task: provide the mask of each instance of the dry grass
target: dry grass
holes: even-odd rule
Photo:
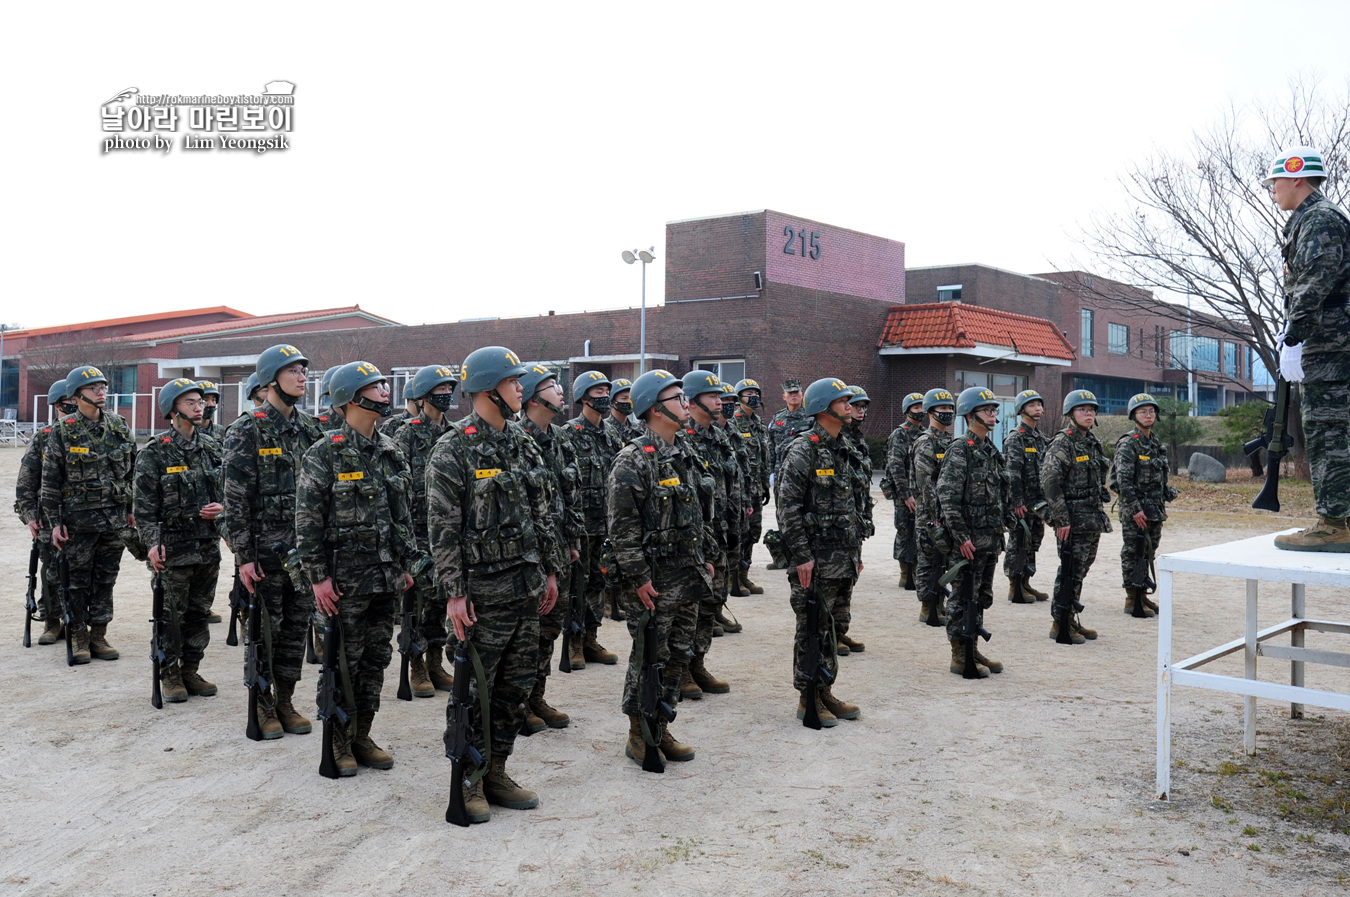
[[[1264,484],[1265,478],[1255,479],[1248,468],[1229,468],[1227,482],[1216,484],[1191,482],[1184,471],[1170,481],[1180,492],[1179,498],[1169,504],[1169,508],[1178,510],[1235,513],[1259,516],[1274,516],[1270,512],[1252,509],[1251,504]],[[1316,517],[1311,482],[1281,477],[1279,493],[1281,508],[1277,515],[1281,517],[1311,518]]]

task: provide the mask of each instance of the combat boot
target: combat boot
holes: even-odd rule
[[[1083,635],[1073,629],[1071,624],[1071,629],[1069,637],[1072,644],[1077,645],[1084,644],[1086,639]],[[1058,641],[1059,635],[1059,619],[1054,619],[1049,634],[1051,640]]]
[[[570,722],[569,715],[552,707],[545,698],[547,677],[538,677],[536,681],[532,692],[527,702],[527,707],[530,713],[541,721],[548,728],[560,729],[568,726]]]
[[[219,613],[212,612],[208,616],[206,622],[209,624],[221,623],[223,618]]]
[[[52,645],[63,638],[64,629],[61,618],[53,616],[46,619],[43,632],[39,635],[38,645]]]
[[[412,695],[419,698],[429,698],[435,695],[436,689],[429,675],[425,657],[417,657],[409,660],[409,676]]]
[[[641,766],[643,761],[647,745],[641,729],[641,720],[639,715],[629,715],[630,728],[625,747],[625,755]]]
[[[179,703],[188,701],[188,692],[184,685],[180,669],[177,664],[165,664],[162,668],[160,674],[160,689],[164,701],[170,703]]]
[[[480,779],[471,785],[460,782],[463,793],[467,818],[472,824],[488,822],[491,817],[490,807],[484,794],[482,779]]]
[[[583,655],[586,662],[599,663],[607,665],[613,665],[617,663],[617,655],[600,645],[597,638],[598,628],[588,628],[583,645]]]
[[[716,678],[706,668],[704,662],[705,654],[695,654],[689,666],[689,675],[702,693],[715,694],[725,694],[730,692],[730,685],[726,682]]]
[[[711,636],[714,638],[719,638],[724,636],[724,631],[715,619],[712,625]]]
[[[979,643],[977,639],[974,653],[977,664],[988,669],[990,673],[997,674],[1001,673],[1004,669],[1004,665],[1000,662],[989,658],[982,654],[979,648]]]
[[[749,593],[748,590],[744,589],[741,583],[739,573],[735,571],[730,571],[728,578],[728,592],[730,596],[737,597],[748,597]]]
[[[200,676],[198,663],[184,661],[181,666],[182,684],[190,696],[215,696],[218,692],[217,686]]]
[[[569,658],[572,671],[577,671],[585,668],[586,662],[581,638],[574,636],[568,639]]]
[[[357,761],[353,752],[353,739],[347,726],[335,725],[333,732],[333,752],[336,769],[339,777],[345,777],[356,776],[358,769]]]
[[[845,648],[850,652],[861,653],[865,650],[865,644],[850,637],[844,633],[837,634],[837,641],[840,647]]]
[[[899,565],[900,570],[898,582],[898,587],[902,590],[914,590],[905,584],[912,581],[914,573],[912,565],[900,560]]]
[[[1075,613],[1072,623],[1073,632],[1088,640],[1095,640],[1098,636],[1097,630],[1082,626],[1080,617]]]
[[[388,770],[394,765],[394,757],[376,744],[370,736],[375,711],[357,714],[356,734],[351,744],[351,752],[357,763],[373,769]]]
[[[1350,552],[1350,526],[1347,518],[1319,515],[1318,522],[1315,526],[1294,533],[1277,536],[1274,541],[1277,548],[1288,550],[1345,553]]]
[[[950,639],[952,653],[949,671],[954,674],[963,676],[965,669],[965,642],[961,639]],[[978,678],[983,679],[988,677],[991,671],[989,667],[981,664],[977,650],[975,651],[975,670]]]
[[[1037,601],[1045,601],[1050,597],[1048,593],[1036,589],[1032,584],[1029,577],[1023,577],[1023,592],[1033,597]]]
[[[688,699],[693,700],[700,700],[703,696],[703,691],[693,679],[690,671],[687,667],[681,671],[680,688],[680,700]]]
[[[669,730],[668,726],[664,725],[659,744],[659,749],[666,760],[674,762],[686,762],[695,758],[695,749],[691,746],[678,742]]]
[[[1029,604],[1033,603],[1037,600],[1034,594],[1028,590],[1024,579],[1022,588],[1021,597],[1018,598],[1016,582],[1010,578],[1008,590],[1008,600],[1013,603]]]
[[[525,706],[525,716],[518,734],[522,736],[528,737],[544,730],[547,726],[544,720],[540,717],[532,710],[527,702]]]
[[[929,623],[934,610],[932,601],[923,599],[920,603],[920,608],[919,620],[923,623]]]
[[[111,661],[120,658],[120,652],[108,643],[106,637],[107,623],[97,624],[91,624],[88,641],[89,651],[92,656],[102,660]]]
[[[297,712],[293,705],[293,696],[297,681],[278,677],[276,684],[277,697],[275,711],[277,717],[284,731],[289,734],[306,734],[312,731],[312,722]]]
[[[508,775],[505,769],[506,757],[500,754],[493,753],[488,774],[482,779],[485,796],[488,802],[512,809],[530,809],[538,806],[538,795],[534,792],[523,788]]]
[[[1152,617],[1156,614],[1149,608],[1142,588],[1127,588],[1124,610],[1124,614],[1134,616],[1136,606],[1140,607],[1139,616]]]
[[[1141,595],[1146,610],[1151,611],[1156,615],[1159,611],[1159,606],[1154,602],[1148,598],[1146,594]]]
[[[277,716],[275,699],[269,691],[259,697],[257,708],[257,719],[261,734],[262,740],[271,740],[283,737],[284,733],[282,726]]]
[[[818,690],[818,694],[821,702],[828,711],[839,720],[853,720],[860,717],[860,707],[852,704],[833,696],[831,687],[826,687]]]
[[[439,691],[452,691],[454,682],[453,675],[446,671],[442,665],[443,647],[438,645],[429,646],[424,657],[428,676],[435,689]]]
[[[766,569],[772,571],[782,570],[785,569],[777,564],[777,562],[771,559],[769,563],[766,565]]]
[[[821,698],[821,688],[816,689],[816,711],[823,729],[838,725],[839,720],[824,704]],[[805,698],[804,693],[799,695],[799,699],[796,715],[797,720],[804,720],[806,711]]]
[[[715,623],[721,627],[725,633],[729,633],[733,634],[742,632],[743,626],[739,622],[729,617],[725,604],[715,612],[714,618]]]
[[[851,652],[848,646],[841,641],[836,636],[835,652],[837,657],[845,657],[849,656]]]
[[[72,631],[72,649],[73,661],[77,665],[90,663],[91,657],[88,629],[84,627],[78,627]]]
[[[752,595],[757,595],[764,594],[764,589],[748,579],[748,570],[742,567],[739,578],[742,589]]]

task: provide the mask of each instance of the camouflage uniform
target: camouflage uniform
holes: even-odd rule
[[[41,508],[41,487],[44,445],[54,427],[48,426],[39,430],[28,445],[21,459],[16,482],[15,512],[25,525],[37,520],[41,526],[37,535],[41,567],[39,608],[46,621],[56,621],[61,615],[57,591],[57,553],[52,543],[51,526],[44,519]]]
[[[559,597],[550,613],[540,616],[537,676],[541,680],[550,676],[553,646],[566,622],[569,591],[572,586],[570,575],[575,572],[570,563],[570,551],[580,551],[585,534],[585,522],[577,503],[577,478],[576,461],[570,441],[569,430],[551,423],[543,430],[530,417],[524,416],[522,425],[526,433],[533,439],[544,462],[543,473],[547,490],[550,513],[547,525],[551,527],[556,548],[558,569],[565,572],[558,577]]]
[[[608,432],[611,443],[616,446],[621,447],[643,435],[645,428],[642,423],[630,417],[621,422],[614,418],[613,414],[607,414],[604,419],[604,426]]]
[[[120,567],[123,545],[119,532],[127,528],[127,516],[131,511],[132,471],[135,460],[135,446],[126,422],[118,415],[104,411],[95,422],[78,413],[64,416],[48,435],[43,450],[41,485],[42,515],[51,527],[66,526],[68,540],[61,549],[68,561],[70,592],[82,594],[87,619],[74,621],[76,628],[87,624],[106,625],[113,617],[113,589]]]
[[[1112,531],[1102,504],[1110,498],[1105,485],[1108,466],[1102,447],[1095,435],[1070,423],[1052,438],[1042,463],[1041,474],[1042,490],[1048,506],[1048,523],[1053,528],[1071,526],[1073,574],[1071,582],[1061,583],[1064,573],[1062,564],[1057,572],[1051,603],[1052,619],[1058,620],[1070,612],[1061,603],[1062,585],[1067,591],[1067,597],[1081,601],[1082,583],[1096,556],[1100,534]]]
[[[970,565],[975,577],[975,591],[978,607],[975,625],[983,624],[983,611],[993,606],[992,584],[999,553],[1003,551],[1005,519],[1011,514],[1010,480],[1003,455],[988,437],[976,437],[972,431],[962,437],[952,440],[946,448],[936,488],[937,502],[953,549],[948,559],[954,562],[960,559],[958,547],[968,540],[973,543],[975,556]],[[966,633],[965,605],[956,579],[953,584],[947,606],[947,632],[950,640],[962,639]]]
[[[133,500],[134,514],[142,540],[147,547],[165,546],[164,568],[160,573],[165,599],[162,630],[167,636],[163,643],[166,662],[171,666],[179,662],[194,669],[201,661],[210,638],[208,622],[215,595],[220,564],[219,532],[215,521],[201,518],[200,508],[219,500],[221,449],[217,442],[195,431],[190,439],[172,428],[150,440],[138,454],[135,465]]]
[[[734,446],[725,430],[715,425],[706,428],[695,422],[676,441],[684,443],[696,458],[712,484],[711,500],[714,532],[717,540],[717,552],[708,559],[715,565],[712,589],[700,599],[693,650],[696,655],[706,654],[710,650],[715,618],[729,589],[729,575],[733,572],[730,558],[740,558],[740,523],[745,505],[740,470]]]
[[[315,585],[331,577],[340,596],[337,603],[342,629],[342,642],[353,694],[349,697],[359,718],[379,712],[385,670],[392,659],[392,639],[397,606],[405,585],[404,572],[412,569],[419,554],[408,503],[411,490],[409,467],[394,443],[377,431],[369,439],[344,423],[305,451],[296,484],[295,503],[296,548],[308,581]]]
[[[266,674],[269,661],[275,678],[295,682],[301,678],[306,632],[314,615],[315,601],[312,592],[297,590],[273,547],[277,542],[295,546],[296,482],[304,452],[323,436],[316,420],[296,407],[287,419],[270,402],[235,420],[226,430],[222,460],[223,500],[226,538],[240,566],[256,562],[265,576],[253,585],[268,612],[263,625],[271,628],[272,657],[261,657]]]
[[[467,596],[478,621],[465,634],[480,656],[489,692],[491,732],[475,731],[481,751],[488,736],[493,756],[508,757],[525,718],[525,703],[537,676],[540,606],[546,587],[546,575],[559,573],[559,548],[555,543],[543,459],[535,443],[518,424],[509,420],[500,432],[475,412],[453,424],[432,450],[427,469],[428,524],[431,548],[439,583],[439,600]],[[479,682],[473,682],[471,703],[477,707]]]
[[[819,605],[819,637],[824,648],[824,667],[832,674],[838,674],[832,614],[837,600],[850,592],[858,576],[862,531],[854,489],[852,462],[842,435],[835,439],[817,422],[811,428],[792,442],[780,468],[776,507],[779,526],[789,559],[788,578],[791,589],[790,602],[796,618],[793,657],[793,687],[802,693],[808,685],[802,661],[807,641],[806,624],[807,590],[801,586],[796,567],[814,560],[812,583]]]
[[[585,522],[585,537],[582,541],[580,560],[586,575],[586,592],[584,603],[587,613],[586,628],[591,635],[598,629],[604,612],[604,575],[601,569],[601,549],[607,534],[606,513],[606,482],[610,466],[620,446],[613,430],[602,421],[600,426],[593,425],[583,414],[567,422],[568,435],[573,448],[578,476],[578,493],[579,503]]]
[[[916,516],[908,511],[906,500],[914,495],[912,484],[913,445],[922,431],[919,425],[907,420],[889,434],[886,445],[886,463],[882,486],[884,495],[893,501],[896,532],[893,549],[893,559],[904,562],[906,556],[917,557],[916,532]]]
[[[443,416],[441,424],[435,424],[427,417],[396,418],[396,426],[381,426],[378,431],[399,449],[409,468],[410,476],[409,500],[412,531],[418,547],[423,552],[430,553],[427,516],[426,469],[430,454],[436,442],[450,427],[449,417]],[[448,636],[445,602],[436,599],[434,589],[427,583],[418,582],[422,607],[417,629],[427,648],[445,648]]]
[[[1350,218],[1317,189],[1295,209],[1284,228],[1282,251],[1286,267],[1285,282],[1288,326],[1286,343],[1303,343],[1302,415],[1317,514],[1338,519],[1350,516]]]
[[[841,433],[841,439],[849,456],[850,477],[858,518],[860,539],[864,541],[875,534],[873,515],[874,501],[871,494],[873,468],[868,447],[860,429],[849,423]],[[833,611],[835,631],[842,641],[849,631],[851,620],[851,603],[853,588],[851,584],[847,591],[836,600]]]
[[[657,632],[657,661],[665,664],[664,699],[673,707],[680,697],[680,683],[691,657],[700,599],[712,589],[705,564],[720,548],[712,527],[711,484],[705,484],[702,466],[692,453],[648,431],[619,452],[608,477],[607,517],[618,569],[619,593],[630,635],[635,641],[643,637],[637,623],[645,609],[636,591],[649,580],[657,591],[653,616]],[[630,651],[621,705],[622,712],[631,717],[641,714],[641,669],[636,665],[636,651]]]
[[[746,478],[747,500],[754,513],[744,521],[739,562],[747,571],[751,563],[754,546],[759,542],[762,533],[765,498],[769,495],[769,475],[771,471],[769,460],[769,439],[766,425],[758,414],[746,414],[743,408],[736,411],[730,423],[730,432],[740,440],[745,450],[747,469]]]
[[[1011,485],[1011,501],[1009,510],[1023,505],[1027,510],[1023,518],[1029,530],[1025,549],[1027,566],[1034,568],[1036,555],[1043,542],[1045,526],[1038,512],[1033,511],[1044,499],[1041,484],[1040,470],[1050,441],[1038,428],[1022,424],[1008,431],[1003,441],[1003,453]],[[1010,543],[1003,567],[1005,575],[1011,580],[1022,575],[1022,570],[1012,568],[1017,559]],[[1009,525],[1020,528],[1022,524],[1013,520]]]
[[[787,450],[795,437],[809,430],[814,424],[814,419],[800,410],[793,412],[785,408],[776,412],[766,426],[768,451],[768,460],[769,472],[774,475],[776,482],[777,474],[785,461]]]
[[[1113,478],[1119,494],[1119,517],[1122,528],[1122,548],[1121,553],[1123,588],[1132,589],[1132,571],[1137,560],[1135,536],[1140,531],[1133,518],[1140,510],[1145,513],[1148,523],[1146,529],[1151,546],[1156,552],[1167,515],[1165,503],[1175,497],[1176,492],[1169,484],[1170,465],[1166,448],[1154,433],[1145,434],[1136,426],[1132,431],[1122,435],[1115,445]]]
[[[917,437],[913,444],[910,490],[916,499],[917,564],[915,569],[916,595],[920,603],[940,607],[942,591],[939,581],[947,566],[947,554],[954,546],[950,544],[941,525],[942,519],[936,486],[947,448],[952,440],[952,435],[931,427]]]

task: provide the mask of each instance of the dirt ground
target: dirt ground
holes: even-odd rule
[[[1241,753],[1241,698],[1189,689],[1175,691],[1172,802],[1154,801],[1156,623],[1122,615],[1117,533],[1106,536],[1086,586],[1084,622],[1102,632],[1098,641],[1069,648],[1048,640],[1049,604],[1010,605],[998,576],[987,653],[1007,663],[1004,674],[971,683],[950,674],[943,631],[919,624],[914,596],[896,588],[890,504],[877,495],[877,535],[866,544],[852,632],[868,649],[840,661],[839,695],[862,706],[862,719],[815,733],[795,720],[789,665],[791,625],[784,574],[767,572],[761,546],[752,575],[767,594],[731,600],[745,632],[716,640],[708,667],[733,684],[731,694],[682,703],[672,731],[699,751],[695,760],[654,777],[622,757],[626,721],[618,710],[623,665],[552,675],[549,698],[573,717],[571,727],[519,740],[510,768],[542,801],[535,811],[494,810],[492,822],[462,830],[443,822],[451,768],[443,753],[444,698],[397,702],[397,666],[391,667],[374,735],[397,756],[394,769],[331,782],[318,776],[319,734],[257,744],[246,739],[241,649],[224,645],[225,625],[215,626],[203,670],[222,693],[155,710],[150,706],[149,574],[126,558],[109,637],[123,658],[67,669],[62,646],[22,648],[21,633],[28,541],[13,514],[0,521],[0,679],[5,719],[0,741],[0,895],[364,894],[723,894],[1154,895],[1321,894],[1350,892],[1350,716],[1309,707],[1306,720],[1289,721],[1287,706],[1262,701],[1257,755]],[[1236,580],[1179,576],[1175,655],[1182,658],[1241,634],[1244,587]],[[1163,552],[1244,538],[1302,523],[1239,512],[1177,511],[1164,534]],[[1350,620],[1350,594],[1308,588],[1310,615]],[[1350,692],[1350,669],[1308,666],[1309,686]],[[0,492],[12,494],[19,451],[0,448]],[[1262,626],[1288,615],[1284,598],[1265,598]],[[607,622],[600,640],[624,653],[627,633]],[[1038,585],[1049,590],[1055,558],[1043,547]],[[1288,681],[1281,663],[1262,660],[1262,678]],[[1308,647],[1337,647],[1333,636],[1309,633]],[[1240,655],[1221,662],[1223,671],[1240,671]],[[221,581],[217,607],[225,606],[229,581]],[[312,694],[314,667],[300,689]]]

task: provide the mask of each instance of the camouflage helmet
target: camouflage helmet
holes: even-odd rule
[[[950,391],[940,388],[935,388],[930,390],[923,396],[923,410],[926,412],[931,412],[939,405],[948,404],[955,405],[956,400]]]
[[[329,384],[329,390],[333,405],[340,407],[353,401],[361,390],[367,386],[388,379],[374,365],[363,361],[347,363],[336,370]]]
[[[551,370],[539,363],[532,363],[527,366],[527,371],[519,377],[522,390],[522,400],[527,402],[535,396],[543,384],[550,379],[556,380],[558,376],[556,371]]]
[[[219,398],[221,394],[220,391],[214,382],[207,380],[196,381],[202,390],[203,397],[213,395]]]
[[[631,380],[624,378],[617,378],[612,381],[611,388],[611,398],[615,397],[622,392],[631,390],[633,384]]]
[[[685,397],[691,401],[701,395],[711,393],[721,394],[721,380],[711,371],[695,369],[688,372],[682,379]]]
[[[976,387],[970,387],[961,392],[955,404],[955,413],[960,416],[965,416],[974,412],[980,408],[990,406],[998,406],[998,401],[994,394],[987,389]]]
[[[73,396],[80,388],[98,383],[110,384],[108,379],[98,368],[91,366],[80,366],[70,371],[65,378],[68,395]]]
[[[504,380],[515,377],[522,377],[526,372],[526,366],[521,363],[517,355],[509,349],[501,346],[488,346],[473,351],[465,360],[461,368],[461,389],[468,393],[480,393],[493,389]]]
[[[256,373],[250,373],[245,382],[244,389],[246,400],[252,400],[255,393],[262,388]]]
[[[725,416],[729,416],[732,412],[727,409],[734,407],[738,400],[738,396],[734,389],[733,384],[723,381],[721,384],[721,400],[723,412]]]
[[[805,391],[803,402],[803,413],[812,416],[825,412],[835,400],[841,397],[847,397],[852,399],[853,395],[847,385],[843,381],[836,378],[825,377],[817,380],[810,384]]]
[[[331,382],[336,372],[340,369],[341,365],[327,368],[321,380],[318,398],[318,406],[321,410],[332,406],[333,404],[331,397]]]
[[[1158,414],[1161,410],[1158,402],[1152,395],[1145,393],[1140,393],[1132,397],[1129,401],[1127,407],[1127,416],[1132,419],[1136,410],[1142,406],[1151,405]]]
[[[612,386],[612,382],[601,372],[596,370],[592,370],[583,373],[576,378],[572,385],[572,403],[580,403],[590,389],[599,386]]]
[[[1062,415],[1069,416],[1073,409],[1081,406],[1090,405],[1095,409],[1099,408],[1099,403],[1094,393],[1084,389],[1072,391],[1066,395],[1062,409]]]
[[[633,412],[636,416],[641,417],[655,405],[660,392],[672,385],[682,385],[682,381],[667,370],[659,369],[654,369],[644,373],[633,382],[631,393]]]
[[[66,379],[59,379],[50,385],[47,397],[49,406],[55,406],[63,400],[68,397],[66,383]]]
[[[1014,414],[1021,414],[1024,406],[1033,401],[1041,401],[1044,405],[1044,399],[1036,390],[1028,389],[1017,394],[1014,404]]]
[[[308,365],[310,360],[295,347],[288,344],[279,344],[263,351],[257,358],[255,369],[261,385],[268,388],[276,379],[278,372],[283,368],[296,363]]]
[[[431,393],[433,389],[445,383],[458,385],[458,379],[450,368],[442,365],[428,365],[418,370],[409,382],[405,392],[406,398],[415,399],[420,399]]]
[[[158,408],[163,418],[167,420],[172,418],[174,407],[178,399],[185,394],[194,391],[204,396],[205,392],[201,382],[183,378],[176,378],[161,388],[158,398]]]
[[[854,394],[849,404],[856,404],[862,402],[866,402],[870,403],[870,399],[863,387],[857,385],[853,385],[848,388]]]
[[[906,414],[916,404],[922,406],[924,402],[925,397],[923,393],[913,392],[906,395],[903,400],[902,409]]]
[[[734,391],[738,396],[743,392],[747,390],[752,389],[762,392],[762,389],[756,380],[747,378],[739,381],[734,385]]]

